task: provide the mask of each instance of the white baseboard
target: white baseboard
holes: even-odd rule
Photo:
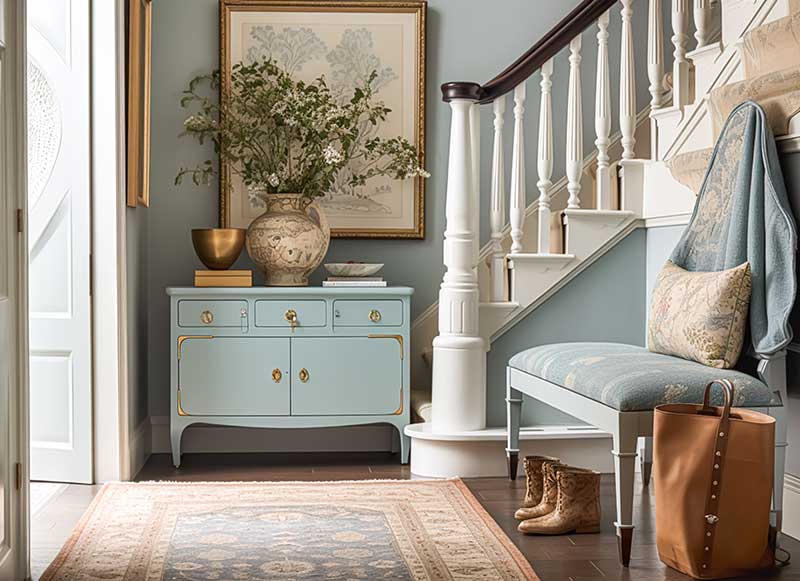
[[[790,474],[786,474],[784,481],[784,491],[783,518],[782,529],[784,533],[796,539],[800,539],[800,478]]]
[[[132,480],[142,468],[151,454],[152,448],[152,432],[150,418],[148,417],[139,424],[131,435],[130,440],[130,476]]]
[[[398,438],[396,429],[388,425],[370,425],[349,427],[272,429],[266,428],[242,428],[202,425],[188,427],[183,433],[181,450],[186,453],[288,452],[377,452],[396,451],[398,447]],[[151,453],[167,453],[171,452],[168,416],[152,416],[150,421],[151,425]]]

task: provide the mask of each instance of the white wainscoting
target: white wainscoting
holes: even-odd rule
[[[800,478],[787,473],[785,476],[784,487],[783,527],[783,533],[800,540]]]

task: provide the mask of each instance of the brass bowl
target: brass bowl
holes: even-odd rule
[[[245,243],[246,229],[230,228],[192,229],[192,242],[197,255],[206,267],[213,270],[225,270],[231,267],[237,260]]]

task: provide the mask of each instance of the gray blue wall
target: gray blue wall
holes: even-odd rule
[[[144,278],[143,307],[147,314],[136,329],[146,337],[147,408],[150,415],[168,414],[168,301],[163,289],[168,285],[191,285],[193,269],[201,267],[191,247],[190,228],[217,225],[217,188],[172,185],[176,169],[214,156],[210,151],[179,135],[186,113],[179,106],[179,94],[193,75],[218,67],[218,0],[170,0],[153,3],[153,40],[151,172],[151,208],[141,211],[143,223],[137,224],[137,232],[144,232],[143,269],[136,274]],[[434,176],[427,182],[426,209],[426,239],[419,241],[333,241],[328,257],[332,261],[351,259],[386,262],[385,275],[391,283],[415,286],[414,317],[436,300],[442,272],[442,240],[450,110],[440,99],[439,84],[454,79],[486,81],[510,63],[571,9],[578,1],[555,2],[539,0],[430,0],[427,23],[427,167]],[[595,28],[584,34],[583,69],[585,150],[593,148],[594,63],[596,56]],[[557,56],[554,90],[556,177],[563,175],[563,159],[567,69],[566,54]],[[646,10],[637,3],[634,28],[638,79],[646,79]],[[530,145],[536,141],[538,103],[538,75],[529,81],[526,130]],[[612,10],[611,65],[612,87],[618,86],[619,8]],[[482,122],[483,161],[490,161],[491,112],[484,107]],[[529,164],[528,185],[529,201],[536,196],[534,164]],[[639,109],[649,101],[646,81],[638,82]],[[483,171],[483,191],[488,191],[489,170]],[[237,267],[251,268],[249,260],[243,255]],[[487,239],[487,220],[483,220],[481,238]],[[488,198],[484,196],[482,214],[488,216]],[[535,156],[535,148],[529,147],[529,155]]]

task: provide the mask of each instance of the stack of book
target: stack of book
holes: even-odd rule
[[[252,270],[195,270],[194,287],[252,287]]]
[[[387,282],[381,277],[329,276],[323,283],[323,287],[387,287]]]

